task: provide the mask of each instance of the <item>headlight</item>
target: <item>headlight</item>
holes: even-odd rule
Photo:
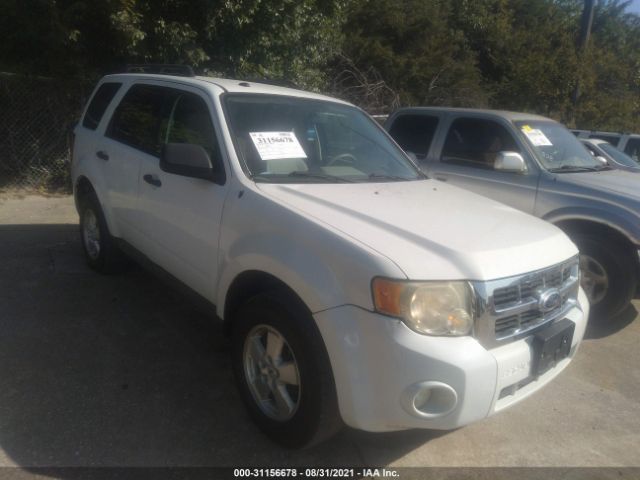
[[[392,280],[381,278],[375,278],[372,283],[373,298],[376,311],[383,314],[401,318],[407,326],[419,333],[431,335],[441,335],[460,336],[469,334],[472,330],[473,322],[471,303],[472,293],[470,285],[466,282],[408,282]]]

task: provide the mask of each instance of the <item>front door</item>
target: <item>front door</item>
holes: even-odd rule
[[[138,207],[143,217],[142,226],[146,236],[148,256],[156,263],[203,296],[213,301],[213,294],[218,271],[218,242],[224,202],[228,190],[226,184],[216,184],[211,181],[187,177],[161,171],[158,157],[147,157],[141,160]],[[208,96],[197,89],[186,87],[179,89],[160,87],[164,92],[164,107],[158,130],[160,144],[173,143],[186,143],[202,145],[209,154],[215,169],[224,171],[220,148],[211,113],[213,109]]]
[[[428,174],[435,179],[455,185],[501,202],[528,213],[534,212],[539,172],[528,160],[524,149],[507,128],[496,121],[471,117],[452,118],[444,143],[440,151],[436,153],[436,158],[428,164]],[[527,172],[521,173],[498,171],[493,168],[497,153],[506,151],[521,153],[528,164]]]

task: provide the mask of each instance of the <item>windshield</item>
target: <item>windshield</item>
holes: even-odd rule
[[[226,113],[238,157],[243,161],[252,178],[258,182],[289,183],[313,182],[319,183],[401,181],[425,178],[403,153],[366,114],[354,107],[331,102],[272,95],[242,94],[225,95]]]
[[[603,151],[611,157],[618,163],[629,167],[640,168],[640,165],[630,157],[609,143],[602,143],[598,145]]]
[[[607,169],[599,161],[594,158],[575,136],[559,123],[551,121],[521,121],[515,123],[525,140],[532,148],[537,158],[544,168],[550,171],[556,172],[589,171]]]

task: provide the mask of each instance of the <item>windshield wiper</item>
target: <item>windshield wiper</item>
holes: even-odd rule
[[[403,176],[392,175],[380,173],[375,173],[375,172],[368,175],[368,179],[373,180],[381,179],[383,180],[402,181],[406,181],[413,180],[412,178],[402,177]]]
[[[318,173],[299,171],[293,171],[288,174],[288,177],[305,178],[320,179],[332,182],[336,182],[353,183],[353,180],[342,177],[332,175],[323,173]]]
[[[569,165],[565,165],[556,168],[548,169],[549,172],[556,173],[561,173],[584,172],[592,172],[599,171],[605,168],[604,165],[602,168],[590,167],[577,166]]]

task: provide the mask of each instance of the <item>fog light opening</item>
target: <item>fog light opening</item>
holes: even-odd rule
[[[403,398],[403,406],[411,415],[427,418],[436,418],[444,416],[454,410],[457,404],[457,395],[455,390],[450,386],[441,382],[428,381],[415,384],[406,389]]]

